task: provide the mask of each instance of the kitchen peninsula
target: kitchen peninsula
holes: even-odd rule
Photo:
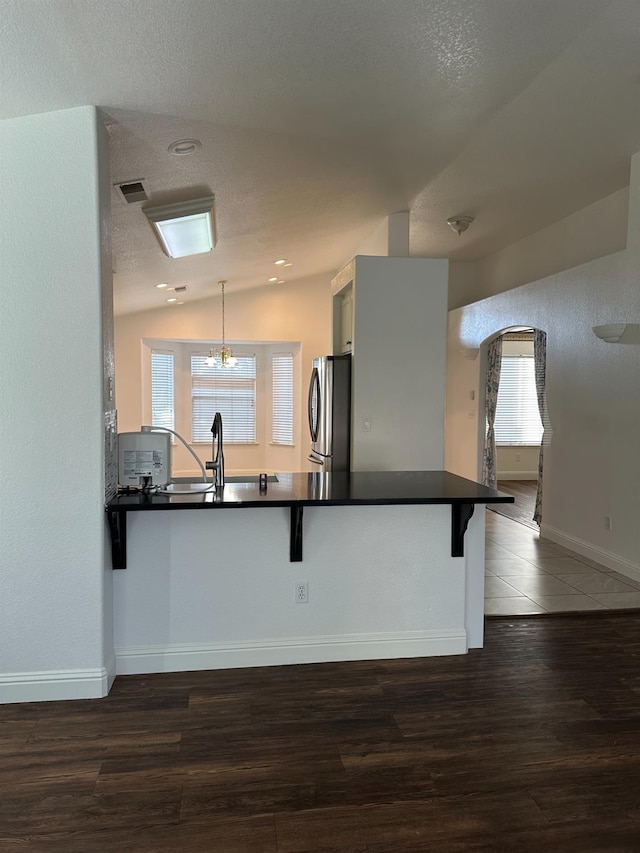
[[[118,673],[132,673],[463,653],[483,643],[484,505],[511,501],[511,497],[443,471],[370,472],[280,474],[262,490],[257,482],[227,482],[221,494],[119,495],[107,507],[114,549],[114,565],[127,568],[114,573],[115,641]],[[302,584],[306,593],[304,602],[295,593]]]

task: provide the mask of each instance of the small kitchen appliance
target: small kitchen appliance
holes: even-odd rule
[[[139,487],[164,486],[169,483],[171,477],[170,466],[171,437],[168,432],[160,432],[142,431],[138,432],[119,433],[118,438],[118,481],[120,486]]]

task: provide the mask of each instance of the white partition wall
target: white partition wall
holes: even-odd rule
[[[0,421],[0,465],[3,493],[0,515],[0,702],[101,696],[107,692],[113,666],[111,622],[111,572],[105,570],[104,467],[104,350],[102,319],[102,277],[111,275],[108,241],[108,137],[94,107],[80,108],[4,121],[0,141],[2,204],[0,239],[3,297],[0,326],[2,417]],[[111,335],[106,322],[105,339]]]
[[[438,470],[444,467],[444,410],[445,406],[448,260],[389,257],[358,256],[334,280],[332,288],[336,300],[349,291],[352,302],[353,373],[352,380],[352,470]],[[334,319],[340,316],[334,309]]]

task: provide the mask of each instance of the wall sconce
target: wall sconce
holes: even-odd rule
[[[214,196],[186,202],[143,208],[143,211],[147,217],[165,253],[172,258],[179,258],[211,251],[214,246],[213,212]]]
[[[606,342],[610,343],[631,344],[640,345],[640,324],[626,323],[612,324],[600,325],[592,327],[595,335],[600,339]]]

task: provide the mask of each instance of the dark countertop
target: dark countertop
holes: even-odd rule
[[[514,502],[513,497],[445,471],[398,471],[400,472],[290,473],[277,474],[277,482],[268,482],[266,490],[261,491],[259,484],[254,482],[228,482],[220,495],[215,492],[171,495],[134,493],[117,495],[106,507],[111,537],[113,569],[126,569],[127,513],[134,511],[181,510],[230,508],[289,507],[291,515],[290,530],[290,562],[302,561],[303,513],[304,506],[407,505],[451,505],[451,556],[460,558],[464,552],[464,535],[476,504]],[[183,490],[188,487],[181,482],[176,488]]]
[[[107,506],[109,512],[126,513],[131,511],[230,508],[316,506],[328,505],[471,504],[506,503],[513,502],[513,497],[445,471],[400,471],[396,472],[296,473],[277,473],[278,482],[269,482],[263,494],[256,482],[226,483],[222,495],[211,492],[203,494],[175,495],[145,494],[138,493],[117,495]],[[175,488],[187,489],[183,483]]]

